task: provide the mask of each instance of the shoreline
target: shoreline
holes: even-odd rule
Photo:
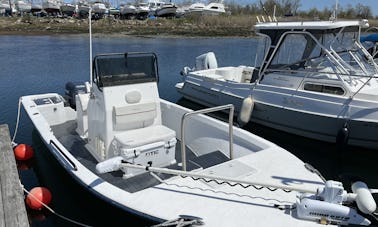
[[[92,34],[96,36],[122,37],[126,36],[143,37],[147,38],[154,37],[207,37],[250,37],[254,36],[253,26],[255,22],[250,22],[247,24],[240,24],[230,21],[230,18],[224,17],[213,18],[203,21],[196,21],[185,18],[169,19],[160,18],[152,20],[122,20],[111,18],[106,18],[99,20],[92,20]],[[62,18],[40,18],[27,16],[25,17],[4,17],[0,18],[0,35],[29,35],[33,36],[44,35],[83,35],[88,34],[88,19]],[[218,18],[222,18],[223,22],[219,23]]]
[[[123,20],[111,18],[110,17],[98,20],[92,20],[92,33],[94,37],[131,37],[152,38],[156,37],[165,38],[194,38],[198,37],[209,38],[231,38],[235,37],[242,38],[250,38],[255,36],[254,25],[256,24],[256,20],[254,16],[212,16],[208,17],[180,18],[169,19],[159,18],[152,20]],[[45,17],[43,18],[28,16],[22,17],[0,17],[0,35],[21,35],[25,36],[68,35],[78,36],[87,35],[89,31],[88,19],[64,18],[53,18]],[[370,28],[378,26],[378,20],[373,19],[369,20]]]

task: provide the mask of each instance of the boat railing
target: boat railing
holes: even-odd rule
[[[286,36],[290,34],[303,34],[307,35],[322,49],[324,53],[324,57],[325,57],[337,67],[340,71],[332,73],[331,71],[326,73],[336,76],[338,80],[344,82],[345,76],[347,76],[351,81],[353,77],[358,78],[364,77],[368,78],[358,91],[357,94],[372,78],[376,78],[376,73],[369,73],[367,69],[363,67],[356,57],[352,54],[354,61],[358,63],[360,67],[363,72],[363,75],[354,75],[350,72],[355,70],[347,63],[341,57],[333,48],[331,44],[329,49],[327,48],[314,37],[310,32],[306,31],[288,31],[283,34],[280,38],[271,55],[263,68],[260,72],[260,75],[264,75],[267,72],[277,71],[277,69],[268,68],[271,62],[272,62],[275,55],[278,50],[278,48],[281,44]],[[357,47],[361,49],[365,56],[369,56],[365,50],[360,43],[356,42]],[[373,59],[371,57],[370,61],[373,62],[375,69],[378,69],[378,66],[375,64]],[[301,70],[290,70],[289,69],[290,73],[295,73]],[[336,37],[339,37],[341,30]],[[306,78],[307,77],[311,76],[306,74]],[[288,71],[286,68],[285,70],[287,73]]]
[[[185,134],[185,127],[186,119],[191,116],[201,114],[210,113],[225,110],[230,109],[229,114],[229,122],[228,120],[229,126],[229,155],[230,159],[234,159],[233,148],[233,127],[234,109],[234,105],[230,104],[226,105],[225,105],[194,111],[185,113],[182,117],[181,122],[181,150],[182,170],[186,171],[187,167],[186,162],[186,155]]]

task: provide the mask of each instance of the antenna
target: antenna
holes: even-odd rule
[[[89,13],[88,17],[89,21],[89,34],[90,50],[90,54],[89,58],[90,62],[90,75],[89,80],[91,86],[93,82],[92,81],[92,75],[93,71],[92,73],[93,68],[92,63],[92,34],[91,17],[92,9],[90,8],[88,13]]]
[[[265,14],[268,16],[267,10],[266,9],[264,5],[261,0],[260,0],[260,4]],[[264,20],[264,22],[265,22],[265,21]]]

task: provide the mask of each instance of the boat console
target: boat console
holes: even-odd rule
[[[175,155],[176,133],[171,129],[162,125],[159,94],[157,86],[158,76],[156,55],[143,53],[128,53],[123,54],[99,55],[94,60],[94,71],[91,93],[79,94],[76,100],[78,125],[77,132],[83,137],[88,137],[88,149],[99,162],[117,156],[122,156],[126,162],[161,167],[176,163]],[[125,169],[124,177],[131,177],[141,172],[140,170]]]

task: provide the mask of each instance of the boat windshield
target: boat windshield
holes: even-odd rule
[[[363,76],[369,76],[378,73],[376,65],[371,57],[358,41],[359,37],[358,32],[343,32],[338,34],[328,34],[324,35],[324,40],[325,46],[336,52],[338,57],[341,64],[350,75]]]
[[[364,77],[369,77],[378,73],[377,66],[369,54],[358,41],[359,37],[359,33],[351,29],[347,29],[339,31],[319,33],[307,32],[289,32],[283,36],[276,49],[273,53],[273,55],[267,68],[267,72],[278,71],[285,71],[291,74],[300,71],[305,71],[309,73],[301,74],[310,77],[315,76],[319,77],[319,72],[326,72],[328,79],[342,79],[349,83],[351,76]],[[309,72],[318,72],[317,74]]]
[[[158,76],[157,59],[156,55],[152,53],[124,53],[118,54],[102,55],[96,56],[94,60],[94,73],[93,79],[100,89],[102,87],[118,86],[128,84],[142,83],[149,82],[154,82],[158,80]]]

